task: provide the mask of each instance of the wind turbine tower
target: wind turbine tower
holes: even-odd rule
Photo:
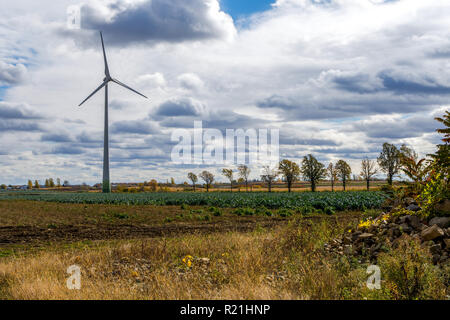
[[[148,99],[146,96],[133,89],[119,81],[111,77],[109,70],[105,49],[102,33],[101,31],[100,34],[102,45],[104,61],[105,69],[105,77],[102,84],[83,101],[79,106],[83,105],[83,104],[100,90],[104,87],[105,89],[105,96],[104,131],[104,147],[103,170],[103,180],[102,189],[103,193],[110,193],[111,191],[110,177],[109,160],[109,133],[108,110],[108,83],[113,82],[143,97]]]

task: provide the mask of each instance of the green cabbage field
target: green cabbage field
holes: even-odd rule
[[[380,207],[386,198],[385,193],[378,191],[350,191],[348,192],[302,192],[288,193],[284,192],[270,193],[257,192],[247,193],[242,192],[180,193],[171,192],[139,193],[113,193],[109,194],[95,193],[43,192],[6,192],[0,193],[0,199],[14,199],[70,203],[95,204],[116,204],[139,205],[199,205],[237,208],[246,207],[253,208],[264,207],[272,209],[285,208],[292,209],[306,207],[312,207],[318,209],[332,208],[336,210],[360,210]]]

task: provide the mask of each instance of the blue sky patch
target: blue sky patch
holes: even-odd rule
[[[3,99],[7,89],[10,87],[6,86],[1,86],[0,84],[0,101],[3,101]]]
[[[231,15],[233,18],[235,20],[241,17],[264,11],[271,9],[271,4],[276,2],[273,0],[220,0],[222,10]]]

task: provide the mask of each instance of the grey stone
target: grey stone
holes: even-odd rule
[[[412,215],[408,215],[406,219],[406,223],[408,223],[411,227],[415,229],[419,229],[421,225],[420,218],[417,216]]]
[[[406,211],[407,210],[415,212],[420,211],[421,209],[418,205],[414,204],[410,204],[410,205],[406,207]]]
[[[435,225],[439,226],[441,228],[446,228],[450,226],[450,217],[433,217],[429,222],[429,224],[430,226]]]

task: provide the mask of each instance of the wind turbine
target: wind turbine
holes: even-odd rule
[[[105,103],[104,126],[104,148],[103,171],[103,182],[102,189],[103,193],[110,193],[111,191],[110,179],[109,164],[109,137],[108,114],[108,83],[113,82],[143,97],[148,99],[146,96],[133,89],[119,81],[111,77],[109,70],[102,33],[101,31],[100,34],[102,45],[104,61],[105,69],[105,77],[102,84],[83,101],[79,106],[83,105],[83,104],[100,90],[104,87],[105,89]]]

